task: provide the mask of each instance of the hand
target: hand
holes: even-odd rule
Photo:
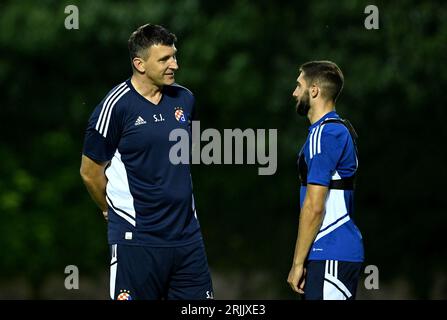
[[[289,273],[287,281],[290,286],[292,290],[300,294],[304,294],[304,290],[306,271],[306,267],[305,269],[303,265],[293,265]]]
[[[108,211],[103,211],[102,213],[106,221],[108,221]]]

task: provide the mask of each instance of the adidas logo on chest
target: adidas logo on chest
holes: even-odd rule
[[[146,122],[140,115],[135,122],[135,124],[133,125],[137,126],[148,123]]]

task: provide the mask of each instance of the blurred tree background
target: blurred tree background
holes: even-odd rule
[[[337,62],[345,74],[345,85],[336,110],[355,125],[360,137],[360,169],[357,186],[355,219],[364,236],[367,264],[377,265],[380,271],[380,290],[362,293],[364,298],[447,298],[447,254],[444,246],[447,218],[442,186],[447,179],[443,165],[446,133],[445,89],[447,82],[447,5],[441,1],[422,1],[376,2],[347,0],[306,2],[275,0],[214,2],[202,0],[74,1],[4,1],[0,3],[0,84],[2,96],[0,111],[0,298],[107,298],[108,254],[105,223],[81,182],[79,170],[84,131],[91,111],[112,87],[131,75],[126,39],[138,26],[149,22],[164,25],[177,35],[179,70],[175,80],[195,92],[202,129],[247,128],[278,128],[278,170],[274,176],[258,176],[257,165],[194,165],[192,169],[198,213],[216,288],[216,298],[252,299],[295,299],[286,283],[295,244],[299,209],[299,185],[296,167],[296,155],[307,134],[308,120],[296,116],[292,97],[299,65],[308,60],[326,59]],[[67,293],[63,286],[65,265],[78,265],[81,282],[80,290]],[[370,4],[378,6],[380,22],[378,30],[366,30],[364,8]],[[66,30],[64,7],[72,4],[79,8],[79,30]],[[389,295],[384,291],[400,281],[404,287]]]

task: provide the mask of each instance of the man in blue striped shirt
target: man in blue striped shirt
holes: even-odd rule
[[[338,66],[331,61],[312,61],[302,65],[293,96],[297,101],[296,109],[299,114],[308,118],[311,124],[308,136],[298,156],[298,165],[301,182],[299,226],[292,267],[288,277],[288,283],[295,292],[302,294],[305,300],[327,299],[334,300],[354,299],[364,257],[362,237],[353,219],[354,181],[358,165],[355,131],[347,120],[341,119],[335,110],[335,103],[343,87],[344,77]]]

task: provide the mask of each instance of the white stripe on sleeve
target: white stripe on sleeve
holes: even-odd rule
[[[117,97],[115,101],[111,104],[110,109],[108,113],[107,118],[105,123],[105,127],[103,133],[101,134],[105,137],[107,136],[107,132],[109,125],[112,112],[113,109],[115,105],[124,94],[126,94],[129,90],[130,92],[130,88],[127,88]]]
[[[114,96],[126,83],[124,81],[123,83],[117,86],[113,91],[106,99],[103,104],[103,106],[99,116],[95,127],[97,131],[100,131],[100,126],[105,113],[109,102]]]

